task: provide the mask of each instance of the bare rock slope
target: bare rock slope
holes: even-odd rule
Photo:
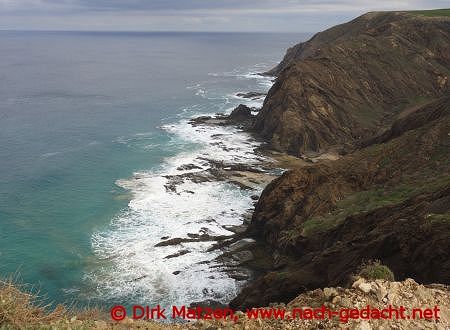
[[[391,124],[398,114],[412,105],[450,93],[450,17],[429,17],[399,12],[368,13],[348,23],[337,26],[315,35],[311,40],[297,45],[289,49],[283,61],[269,73],[279,76],[268,95],[262,110],[258,115],[254,127],[261,135],[268,139],[274,148],[297,156],[309,151],[317,151],[368,137]]]

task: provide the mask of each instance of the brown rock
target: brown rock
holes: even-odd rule
[[[310,40],[290,48],[279,66],[269,73],[279,76],[274,85],[269,92],[263,107],[256,118],[255,129],[271,142],[272,146],[279,150],[298,156],[307,151],[314,151],[367,137],[395,119],[398,109],[406,108],[408,104],[419,97],[433,98],[448,94],[450,90],[448,82],[448,71],[450,67],[450,41],[449,16],[435,19],[404,13],[367,13],[348,23],[336,26],[316,35]]]

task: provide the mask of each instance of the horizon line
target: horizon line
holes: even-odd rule
[[[271,33],[276,34],[299,34],[304,33],[308,34],[312,33],[316,33],[319,31],[301,31],[297,32],[293,31],[237,31],[212,31],[190,30],[183,31],[181,30],[75,30],[63,30],[41,29],[0,29],[0,32],[38,32],[61,33],[212,33],[210,34],[216,33],[220,34],[227,33],[254,33],[267,34]]]

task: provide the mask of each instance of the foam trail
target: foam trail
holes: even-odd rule
[[[117,181],[118,185],[130,191],[133,196],[127,208],[115,217],[108,229],[94,233],[92,237],[92,248],[99,261],[95,268],[87,272],[86,279],[95,284],[96,290],[91,294],[103,301],[114,301],[136,303],[156,303],[165,306],[187,304],[208,299],[227,302],[238,292],[239,284],[221,271],[220,265],[211,268],[220,252],[205,252],[214,242],[193,242],[170,246],[154,247],[163,237],[186,238],[188,234],[231,235],[223,226],[242,224],[242,215],[252,207],[251,195],[261,192],[263,186],[254,191],[241,190],[238,186],[222,181],[195,182],[188,177],[178,183],[175,191],[167,188],[170,176],[199,172],[207,169],[212,165],[208,160],[220,161],[258,166],[264,159],[254,153],[259,144],[250,135],[234,127],[212,126],[191,126],[186,117],[178,122],[162,126],[179,144],[187,146],[186,151],[167,159],[158,170],[135,173],[132,178]],[[208,91],[200,83],[191,89],[201,97],[207,97]],[[227,96],[221,100],[224,107],[238,104],[239,99]],[[124,137],[118,138],[118,144],[149,137],[144,135],[135,135],[132,139]],[[182,110],[183,116],[199,112],[198,105]],[[180,256],[166,258],[176,254]],[[226,109],[231,112],[232,106]]]

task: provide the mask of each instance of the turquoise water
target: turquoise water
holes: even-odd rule
[[[125,229],[139,232],[141,227],[132,227],[139,221],[153,222],[151,215],[135,217],[136,210],[129,207],[137,193],[120,182],[133,177],[136,172],[152,173],[152,178],[167,167],[167,160],[198,151],[202,146],[202,140],[183,139],[183,133],[195,136],[196,132],[184,131],[179,122],[196,114],[228,111],[243,100],[233,97],[233,93],[244,91],[266,91],[269,82],[251,74],[271,67],[282,58],[286,48],[305,37],[293,34],[127,33],[0,32],[0,276],[19,273],[21,281],[35,285],[54,302],[73,300],[106,304],[113,300],[137,297],[135,292],[144,289],[135,285],[119,292],[109,287],[99,288],[99,282],[112,283],[113,278],[105,278],[101,268],[113,273],[122,266],[114,262],[105,265],[100,259],[111,259],[112,248],[105,248],[109,244],[122,244],[121,240],[140,240],[141,236],[127,236]],[[226,198],[243,198],[233,190],[221,186],[204,192],[201,200],[207,204],[211,191],[224,191]],[[168,214],[160,204],[171,205],[171,195],[168,200],[151,199],[151,208],[163,216]],[[142,199],[157,188],[149,183],[147,190],[139,191]],[[147,237],[152,235],[154,227],[146,228]],[[118,286],[129,282],[125,279],[112,285]],[[170,292],[169,286],[163,294]]]

